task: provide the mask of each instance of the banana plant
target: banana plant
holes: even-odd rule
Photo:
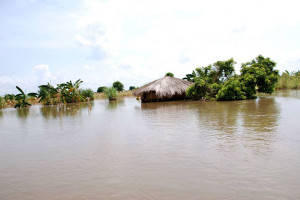
[[[84,97],[81,94],[79,89],[80,85],[83,81],[79,79],[74,83],[71,82],[73,81],[70,81],[65,83],[59,84],[58,85],[57,89],[60,90],[60,94],[61,100],[62,102],[67,103],[79,102],[84,101]]]
[[[195,81],[196,74],[194,70],[193,70],[192,74],[187,74],[185,75],[187,76],[182,79],[185,80],[192,82],[196,82]]]
[[[17,86],[16,87],[19,91],[20,93],[15,96],[15,98],[17,102],[14,107],[15,108],[21,108],[31,106],[31,104],[29,102],[32,98],[37,97],[37,93],[31,93],[25,94],[21,88]]]
[[[43,85],[39,86],[39,90],[40,89],[38,93],[39,102],[45,105],[49,105],[54,104],[58,102],[57,97],[59,92],[57,88],[55,88],[51,85],[48,83],[47,85]]]

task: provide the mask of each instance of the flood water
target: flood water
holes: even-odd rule
[[[211,200],[238,199],[300,199],[300,90],[279,92],[271,96],[261,96],[254,100],[227,102],[183,102],[185,101],[142,104],[134,98],[126,98],[117,102],[109,102],[105,100],[97,100],[93,102],[91,111],[85,104],[69,104],[65,106],[33,106],[28,109],[8,109],[0,110],[0,200],[50,200],[131,199],[180,200],[207,199]]]

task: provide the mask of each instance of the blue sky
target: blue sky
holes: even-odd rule
[[[193,1],[189,0],[182,1],[160,0],[145,1],[141,0],[108,0],[102,1],[86,0],[0,0],[0,94],[11,93],[17,93],[15,86],[19,86],[27,92],[37,91],[37,86],[49,82],[55,84],[65,81],[83,79],[83,88],[91,88],[95,90],[100,86],[110,86],[116,80],[122,81],[127,89],[131,85],[139,86],[161,77],[167,72],[173,72],[179,79],[197,67],[205,66],[218,60],[224,60],[233,57],[237,62],[236,71],[239,72],[240,64],[251,60],[260,54],[277,62],[277,69],[293,71],[300,70],[300,14],[298,10],[300,4],[298,0],[273,1],[263,0],[242,1],[234,0],[223,1],[219,0],[204,1],[200,0]]]

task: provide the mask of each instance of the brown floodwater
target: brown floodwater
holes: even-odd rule
[[[65,106],[33,106],[28,109],[5,109],[0,112],[0,200],[80,200],[103,199],[107,200],[146,199],[162,200],[203,199],[217,200],[232,199],[300,199],[300,91],[279,91],[271,96],[261,96],[254,100],[227,102],[184,102],[184,101],[142,104],[133,98],[126,98],[117,102],[109,102],[105,100],[97,100],[92,103],[92,110],[85,104],[69,104]]]

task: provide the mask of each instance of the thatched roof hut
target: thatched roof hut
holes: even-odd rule
[[[193,84],[192,83],[188,81],[176,78],[174,77],[166,76],[164,77],[156,80],[136,90],[132,93],[136,96],[140,96],[143,103],[144,102],[166,101],[173,100],[181,100],[185,98],[185,92],[189,85]]]

